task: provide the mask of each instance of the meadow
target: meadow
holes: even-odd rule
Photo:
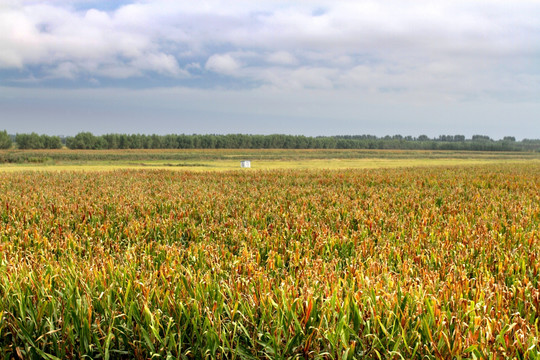
[[[0,171],[43,170],[75,170],[96,171],[122,169],[163,169],[188,171],[220,171],[237,170],[241,160],[251,160],[253,169],[328,169],[404,167],[418,166],[492,164],[497,163],[540,162],[540,152],[504,152],[399,150],[385,150],[293,149],[261,149],[257,150],[231,149],[200,150],[196,149],[180,150],[65,150],[0,150]]]
[[[190,159],[156,153],[154,158],[117,154],[120,159],[103,158],[111,153],[65,152],[79,158],[53,160],[49,152],[46,163],[26,163],[2,166],[18,171],[0,171],[0,357],[30,359],[100,358],[107,359],[445,359],[540,358],[540,165],[536,155],[484,154],[472,159],[468,153],[381,153],[379,158],[396,162],[392,167],[374,169],[337,165],[339,156],[297,152],[259,152],[275,167],[231,170],[216,164],[232,154],[236,169],[246,152],[197,153]],[[182,166],[148,165],[174,161],[214,164],[219,171],[192,171]],[[359,154],[350,153],[340,161],[363,161]],[[145,164],[145,169],[121,168],[134,161]],[[295,164],[306,164],[306,169],[294,168]]]

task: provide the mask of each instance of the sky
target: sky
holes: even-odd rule
[[[104,1],[82,0],[0,0],[0,129],[12,134],[30,132],[53,135],[74,135],[83,130],[97,134],[114,133],[257,134],[346,135],[362,134],[385,135],[487,135],[493,137],[540,138],[540,0],[290,0],[206,0]]]

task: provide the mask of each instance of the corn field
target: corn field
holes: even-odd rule
[[[0,357],[6,359],[357,359],[540,359],[540,164],[520,164],[375,170],[235,171],[219,173],[126,170],[103,172],[30,172],[0,173]]]

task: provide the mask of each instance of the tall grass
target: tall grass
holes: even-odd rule
[[[293,171],[209,173],[146,171],[35,173],[0,174],[0,356],[4,358],[203,359],[360,359],[539,358],[540,276],[540,166],[522,165],[387,170]]]

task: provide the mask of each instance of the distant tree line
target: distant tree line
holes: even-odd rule
[[[253,135],[239,134],[217,135],[179,135],[109,134],[96,136],[89,132],[82,132],[73,137],[66,138],[66,147],[73,149],[221,149],[364,149],[412,149],[435,150],[509,151],[531,151],[540,150],[540,140],[528,140],[518,141],[513,137],[506,136],[501,140],[494,140],[484,135],[475,135],[469,140],[463,135],[444,135],[431,139],[424,134],[417,137],[396,135],[392,136],[379,137],[372,135],[355,135],[310,137],[298,135]]]
[[[8,135],[5,130],[0,133],[0,149],[8,149],[12,147],[15,141],[17,149],[61,149],[64,145],[61,138],[57,136],[39,135],[33,131],[31,134],[24,134]]]
[[[399,135],[380,137],[372,135],[353,135],[309,137],[298,135],[284,135],[280,134],[266,135],[231,134],[223,135],[199,135],[173,134],[165,135],[125,134],[109,134],[96,136],[89,132],[82,132],[72,137],[66,137],[39,135],[35,133],[10,135],[4,130],[0,135],[0,148],[6,149],[13,147],[13,141],[18,149],[58,149],[64,146],[70,149],[392,149],[447,150],[494,151],[540,151],[540,139],[525,139],[521,141],[516,141],[515,137],[507,136],[497,141],[485,135],[475,135],[468,139],[463,135],[441,135],[435,138],[430,138],[426,135],[421,135],[417,137]]]

